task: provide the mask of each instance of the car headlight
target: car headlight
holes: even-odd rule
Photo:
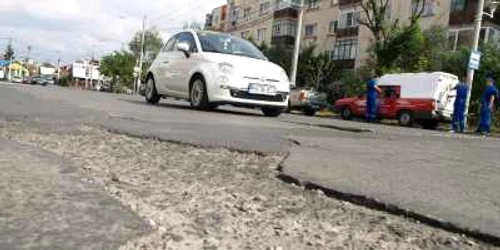
[[[228,63],[220,63],[219,66],[220,71],[225,74],[229,75],[233,73],[234,68],[232,64]]]

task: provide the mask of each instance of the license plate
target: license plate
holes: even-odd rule
[[[248,89],[248,93],[252,94],[269,95],[275,95],[276,93],[276,87],[272,85],[262,84],[254,83],[250,83]]]

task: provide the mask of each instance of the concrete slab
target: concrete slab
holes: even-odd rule
[[[120,202],[107,195],[101,188],[78,179],[77,168],[52,154],[6,140],[0,139],[0,249],[16,250],[21,249],[45,249],[49,250],[86,249],[116,249],[130,239],[142,235],[150,229],[145,222],[130,210],[122,206]]]
[[[337,192],[365,198],[412,212],[439,222],[447,223],[470,232],[476,231],[487,236],[500,237],[500,169],[498,164],[500,157],[497,152],[499,140],[494,139],[482,140],[469,139],[459,140],[455,139],[453,145],[442,138],[428,139],[424,141],[385,140],[361,139],[360,140],[308,138],[295,137],[303,146],[293,149],[289,157],[284,163],[283,174],[305,184],[313,184]]]

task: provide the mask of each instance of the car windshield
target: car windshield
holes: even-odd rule
[[[226,34],[222,34],[207,32],[199,32],[198,35],[201,45],[203,52],[209,52],[227,54],[242,56],[264,60],[267,60],[260,50],[257,48],[249,41]]]

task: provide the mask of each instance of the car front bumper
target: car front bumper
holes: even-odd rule
[[[274,95],[264,95],[250,94],[246,89],[224,88],[220,88],[220,89],[211,93],[209,92],[209,99],[211,103],[222,104],[228,104],[236,106],[253,108],[268,107],[283,108],[283,109],[287,108],[288,104],[289,92],[279,91]]]

